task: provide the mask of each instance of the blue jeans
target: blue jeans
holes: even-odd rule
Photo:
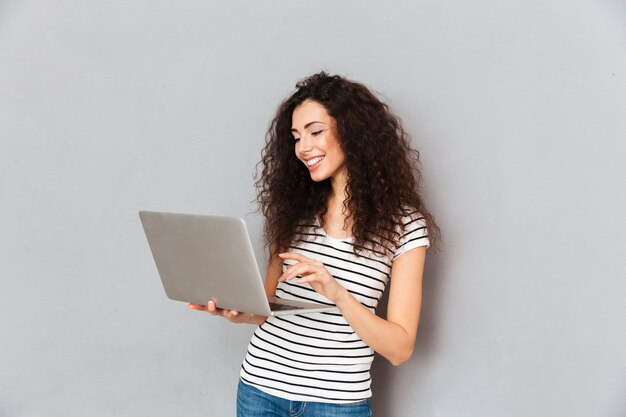
[[[237,417],[371,417],[370,399],[363,400],[355,403],[341,404],[332,403],[312,402],[292,401],[280,398],[266,393],[240,380],[237,393]]]

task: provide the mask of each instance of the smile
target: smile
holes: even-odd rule
[[[322,161],[324,158],[323,156],[319,156],[306,161],[306,165],[309,167],[311,167],[316,164]]]

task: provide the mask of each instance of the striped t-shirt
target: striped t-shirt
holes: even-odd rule
[[[355,402],[371,397],[370,367],[374,356],[373,350],[360,339],[340,313],[340,311],[297,315],[271,316],[256,329],[250,341],[240,374],[243,381],[267,393],[293,401],[311,401],[341,403]],[[404,217],[405,230],[398,243],[396,252],[391,256],[371,251],[362,251],[359,257],[354,252],[352,238],[335,238],[328,236],[318,223],[303,226],[303,237],[293,242],[289,251],[323,262],[329,273],[345,287],[362,304],[374,312],[390,277],[392,261],[403,253],[416,247],[429,245],[425,221],[419,213],[415,212]],[[298,284],[294,280],[279,283],[276,292],[276,298],[316,302],[321,304],[334,305],[331,301],[314,291],[308,283]],[[287,260],[283,266],[283,270],[297,261]]]

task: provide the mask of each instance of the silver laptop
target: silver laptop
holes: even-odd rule
[[[264,290],[263,281],[256,262],[251,242],[243,219],[231,217],[140,211],[139,215],[166,294],[170,299],[192,303],[206,305],[208,301],[214,299],[219,308],[229,309],[266,316],[271,315],[298,314],[336,310],[334,306],[277,299],[268,300]]]

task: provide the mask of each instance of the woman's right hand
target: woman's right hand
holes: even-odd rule
[[[242,323],[257,324],[261,323],[266,319],[264,317],[249,313],[242,313],[238,311],[218,308],[216,304],[212,299],[205,305],[188,303],[188,307],[191,309],[201,311],[205,311],[215,316],[221,316],[234,323]]]

